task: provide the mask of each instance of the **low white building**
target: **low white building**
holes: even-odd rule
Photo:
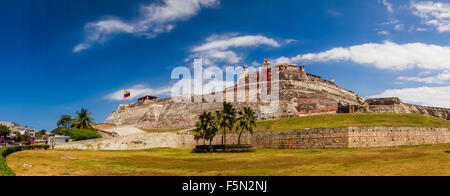
[[[55,136],[55,142],[56,144],[65,143],[71,142],[72,140],[70,136],[56,135]]]

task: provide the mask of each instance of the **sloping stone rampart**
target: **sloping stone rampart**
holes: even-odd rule
[[[426,128],[404,127],[346,127],[344,128],[308,129],[276,132],[259,132],[252,135],[248,134],[243,134],[241,138],[241,143],[246,144],[251,144],[255,147],[260,148],[287,149],[333,149],[354,148],[377,147],[430,144],[450,143],[450,128]],[[155,148],[192,148],[197,145],[205,143],[202,141],[196,142],[193,138],[192,132],[187,131],[172,133],[147,133],[121,137],[105,139],[98,139],[61,144],[57,144],[55,148],[62,149],[101,150],[129,150]],[[238,140],[237,134],[227,134],[227,144],[236,144]],[[213,139],[213,144],[221,144],[222,135],[218,135]],[[205,144],[209,144],[206,140]]]

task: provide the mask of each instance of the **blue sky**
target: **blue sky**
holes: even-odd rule
[[[170,79],[172,68],[179,66],[190,67],[195,57],[209,58],[214,65],[222,67],[227,65],[240,66],[245,64],[256,65],[268,57],[272,63],[288,62],[305,65],[308,72],[327,78],[333,76],[339,86],[352,90],[365,97],[380,96],[399,96],[406,102],[450,108],[450,1],[390,0],[329,0],[302,1],[298,0],[188,0],[184,1],[170,0],[149,1],[123,0],[17,0],[2,2],[0,23],[2,27],[0,34],[0,58],[3,74],[0,78],[4,94],[0,99],[0,120],[12,121],[39,129],[52,130],[61,114],[73,114],[82,107],[88,108],[97,122],[102,122],[121,103],[130,102],[134,100],[120,100],[116,95],[123,89],[132,89],[135,96],[146,94],[167,96],[167,88],[176,81]]]

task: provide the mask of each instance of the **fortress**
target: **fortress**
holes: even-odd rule
[[[266,58],[260,70],[258,73],[249,72],[246,66],[244,68],[244,73],[239,77],[238,84],[230,89],[236,91],[238,85],[245,86],[245,100],[241,101],[237,101],[236,95],[233,100],[227,100],[225,90],[223,94],[225,100],[232,103],[237,110],[241,110],[243,107],[250,106],[256,111],[259,120],[265,120],[303,116],[308,115],[338,113],[365,113],[369,112],[386,113],[416,113],[443,118],[450,121],[450,109],[420,106],[404,103],[398,98],[380,98],[367,100],[353,92],[340,87],[336,85],[333,78],[327,80],[315,75],[307,73],[304,66],[300,66],[293,64],[280,64],[273,67]],[[128,104],[123,104],[106,119],[105,124],[122,125],[132,125],[143,128],[154,129],[163,129],[184,128],[193,127],[199,115],[204,111],[213,112],[222,108],[222,102],[206,102],[203,98],[207,95],[196,95],[191,97],[192,100],[197,99],[203,100],[200,102],[176,102],[171,99],[165,99],[159,100],[153,96],[146,96],[138,100],[138,103]],[[260,101],[260,95],[262,91],[261,84],[266,81],[269,91],[274,87],[270,86],[273,82],[270,77],[271,73],[274,69],[279,70],[278,84],[277,89],[279,93],[278,110],[271,112],[262,111],[260,106],[267,106],[271,103]],[[257,91],[258,97],[256,102],[249,101],[249,95],[252,89]],[[261,79],[268,76],[265,81]],[[256,88],[248,88],[253,85]]]
[[[173,132],[156,132],[146,133],[137,128],[160,129],[192,128],[203,111],[213,112],[222,109],[222,101],[208,99],[213,95],[233,104],[236,109],[240,110],[246,106],[252,107],[255,111],[259,120],[276,119],[319,114],[348,113],[418,113],[450,120],[450,109],[421,106],[403,103],[399,98],[378,98],[366,100],[353,92],[337,86],[332,78],[326,80],[318,76],[307,73],[304,66],[299,66],[292,64],[280,64],[272,67],[266,59],[259,72],[249,72],[246,66],[244,71],[239,78],[236,86],[221,91],[203,95],[192,95],[180,97],[192,101],[178,102],[173,99],[165,99],[159,100],[154,96],[149,95],[138,99],[137,103],[123,104],[106,119],[105,124],[118,125],[111,130],[123,133],[133,130],[131,134],[121,134],[117,137],[96,139],[62,144],[58,144],[56,148],[67,149],[120,150],[159,148],[163,147],[172,148],[193,148],[203,141],[195,141],[190,129]],[[259,132],[252,134],[246,133],[242,135],[241,142],[260,148],[295,149],[354,148],[429,144],[450,143],[450,128],[398,127],[341,127],[339,128],[328,128]],[[262,110],[271,104],[264,100],[265,91],[271,94],[275,92],[278,96],[275,102],[278,106],[276,110]],[[237,143],[237,134],[229,133],[226,138],[229,143]],[[221,144],[221,136],[217,135],[213,140],[213,144]],[[234,97],[230,96],[230,92],[234,92]],[[201,100],[196,102],[192,100]]]

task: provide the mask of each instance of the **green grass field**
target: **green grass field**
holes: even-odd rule
[[[257,123],[256,131],[276,131],[291,130],[309,128],[325,128],[348,127],[371,127],[375,126],[398,127],[441,127],[450,128],[450,121],[440,118],[427,116],[419,114],[406,114],[376,113],[360,113],[356,114],[340,114],[318,115],[277,120],[265,121],[261,121]]]
[[[382,113],[359,113],[357,114],[337,114],[317,115],[294,118],[276,120],[262,121],[257,122],[256,132],[261,131],[277,131],[292,130],[310,128],[320,128],[353,127],[370,127],[375,126],[398,127],[439,127],[450,128],[450,121],[440,118],[427,116],[419,114],[404,114]],[[177,132],[188,128],[182,129],[141,129],[147,132]]]
[[[17,152],[7,157],[8,166],[18,175],[47,175],[51,176],[82,175],[94,176],[113,175],[136,176],[170,176],[174,175],[191,176],[255,176],[308,176],[312,175],[327,176],[364,176],[383,175],[420,176],[435,175],[450,176],[450,144],[440,144],[438,145],[428,145],[399,147],[323,150],[291,150],[259,149],[255,152],[238,154],[193,154],[190,149],[155,149],[132,151],[108,151],[42,150]],[[255,131],[278,131],[311,128],[323,128],[357,126],[418,127],[443,127],[450,128],[450,121],[438,118],[415,114],[331,114],[267,121],[259,121]],[[150,132],[178,131],[183,129],[171,129],[165,130],[144,130]],[[30,164],[34,167],[23,167],[24,164]]]
[[[191,149],[157,149],[133,151],[108,151],[42,150],[17,152],[7,157],[8,166],[19,176],[28,175],[62,176],[69,175],[79,175],[100,176],[107,175],[156,176],[178,175],[187,176],[193,175],[220,176],[250,176],[254,175],[261,176],[279,175],[284,176],[304,176],[317,175],[321,176],[334,175],[354,176],[381,175],[400,175],[404,176],[417,175],[421,176],[434,175],[450,176],[450,154],[445,151],[450,151],[450,144],[441,144],[437,145],[430,145],[399,147],[356,149],[319,150],[285,150],[259,149],[255,152],[238,154],[190,154]],[[68,160],[64,157],[76,158],[76,160]],[[29,164],[33,167],[23,167],[23,164]]]

